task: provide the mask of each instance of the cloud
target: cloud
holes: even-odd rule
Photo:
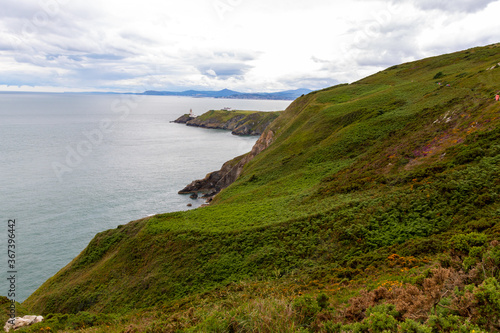
[[[215,90],[225,88],[243,91],[284,90],[305,87],[314,89],[341,82],[350,82],[394,64],[498,41],[500,0],[460,0],[453,2],[438,0],[361,0],[346,2],[318,0],[306,4],[302,2],[256,0],[243,2],[224,0],[231,8],[220,19],[210,1],[196,0],[185,2],[143,0],[139,3],[116,0],[108,0],[99,3],[82,0],[16,0],[3,3],[0,15],[0,84],[61,86],[61,90],[82,88],[121,91],[152,88],[177,90],[198,87]]]
[[[252,68],[252,67],[246,64],[242,63],[214,63],[210,64],[205,64],[197,66],[197,69],[204,75],[212,76],[216,76],[223,79],[226,79],[230,77],[241,78],[248,70]]]
[[[244,51],[227,50],[225,51],[215,51],[214,54],[214,58],[221,59],[228,59],[240,61],[249,61],[257,59],[258,55],[254,52]]]
[[[398,63],[409,61],[421,57],[423,54],[418,41],[418,37],[422,30],[430,25],[434,17],[427,15],[418,15],[409,11],[408,6],[400,6],[392,7],[388,10],[373,13],[372,16],[352,26],[347,32],[347,39],[342,47],[341,62],[344,67],[347,65],[357,69],[358,78],[364,72],[363,68],[382,69]],[[327,64],[322,65],[331,68],[332,64]],[[333,65],[338,67],[339,63]]]
[[[120,55],[112,54],[86,54],[85,57],[87,58],[99,60],[121,60],[125,59],[125,57]]]
[[[497,0],[457,0],[452,1],[444,0],[413,0],[412,3],[418,8],[425,10],[432,10],[436,9],[445,12],[455,12],[474,13],[480,11],[484,9],[491,3]]]
[[[279,82],[285,87],[293,86],[302,87],[307,87],[312,90],[322,89],[323,88],[336,85],[342,82],[334,78],[330,77],[312,77],[305,74],[304,75],[294,76],[285,77],[280,79]]]
[[[121,37],[130,41],[136,44],[144,44],[149,45],[157,43],[157,41],[146,36],[144,36],[136,32],[125,31],[120,33]]]
[[[41,9],[38,3],[30,1],[20,0],[15,1],[5,1],[2,5],[2,11],[0,11],[0,18],[17,18],[15,19],[24,18],[32,18],[33,14]]]
[[[217,75],[217,73],[212,69],[208,69],[206,70],[202,70],[202,74],[204,74],[212,77],[216,77]]]
[[[246,73],[253,68],[252,61],[258,58],[258,54],[256,52],[240,50],[233,50],[225,48],[209,51],[201,49],[197,50],[183,51],[181,57],[185,59],[185,66],[192,66],[192,64],[196,64],[194,67],[203,75],[224,80],[231,78],[242,79]]]

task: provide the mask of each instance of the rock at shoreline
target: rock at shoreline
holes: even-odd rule
[[[177,123],[186,123],[191,120],[195,119],[195,117],[193,117],[188,114],[185,114],[181,116],[172,122]]]
[[[222,169],[207,174],[205,178],[200,180],[196,180],[192,182],[179,192],[179,194],[187,194],[201,192],[205,193],[204,198],[208,198],[207,202],[210,202],[212,197],[231,184],[238,178],[242,171],[245,164],[254,158],[258,154],[269,146],[274,141],[274,131],[268,130],[261,135],[249,153],[240,156],[223,164]]]

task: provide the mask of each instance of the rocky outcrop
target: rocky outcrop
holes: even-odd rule
[[[215,110],[211,110],[198,117],[189,117],[189,115],[184,115],[173,122],[184,123],[188,126],[216,129],[231,130],[233,135],[261,135],[270,123],[279,116],[279,112],[240,111]]]
[[[177,123],[184,123],[184,124],[191,120],[195,119],[195,117],[193,117],[188,114],[185,114],[181,116],[172,122]]]
[[[274,132],[271,130],[266,130],[260,137],[254,145],[252,149],[249,153],[240,156],[223,164],[222,168],[220,170],[207,174],[204,179],[194,181],[177,193],[181,194],[186,194],[202,192],[207,194],[203,197],[212,197],[231,184],[237,179],[242,172],[245,165],[272,143],[274,139]]]
[[[11,330],[15,330],[22,327],[29,326],[36,323],[41,322],[44,318],[41,316],[27,315],[23,317],[15,317],[14,320],[8,320],[3,329],[7,332]]]
[[[235,167],[249,154],[246,154],[224,163],[220,170],[212,172],[208,174],[202,179],[193,181],[182,190],[177,193],[182,194],[188,194],[201,192],[207,194],[208,196],[212,196],[219,192],[222,189],[230,185],[232,178],[237,175],[233,173],[236,173]]]

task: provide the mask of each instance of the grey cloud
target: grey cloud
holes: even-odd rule
[[[329,60],[321,59],[315,56],[312,56],[311,59],[312,60],[316,63],[324,64],[328,64],[330,62]]]
[[[84,56],[91,59],[102,60],[122,60],[126,57],[120,55],[112,54],[87,54]]]
[[[32,54],[27,53],[25,54],[15,54],[14,59],[19,63],[25,63],[44,68],[63,69],[83,73],[85,77],[97,77],[99,72],[102,76],[110,75],[114,77],[123,78],[122,70],[118,71],[111,69],[115,67],[123,68],[114,64],[114,61],[126,59],[122,56],[113,54],[92,54],[76,53],[64,54],[60,53]],[[86,70],[91,74],[94,69],[96,74],[87,75]]]
[[[358,56],[356,61],[359,66],[368,67],[389,67],[396,64],[402,63],[407,55],[402,52],[398,50],[385,50],[381,52],[377,51],[371,51]]]
[[[466,37],[458,39],[454,39],[445,44],[437,42],[429,44],[426,50],[428,53],[436,55],[441,54],[453,52],[459,50],[463,50],[483,45],[488,45],[493,44],[498,42],[498,36],[497,31],[484,31],[481,35],[470,37]]]
[[[2,4],[2,9],[0,12],[0,17],[5,18],[32,18],[35,13],[41,10],[41,7],[36,3],[25,1],[18,0],[16,1],[4,1]]]
[[[28,86],[32,86],[51,85],[54,83],[55,75],[49,71],[44,73],[40,72],[37,72],[37,75],[32,75],[34,74],[30,72],[12,71],[2,71],[0,78],[0,85],[15,86],[21,86],[25,85]]]
[[[244,52],[224,51],[216,51],[218,52],[214,52],[214,58],[224,58],[239,61],[248,61],[255,60],[258,56],[257,54],[248,52]]]
[[[8,0],[2,7],[0,15],[0,26],[6,38],[1,37],[0,48],[11,59],[19,63],[33,65],[42,73],[47,73],[45,77],[32,78],[24,77],[20,79],[13,77],[12,82],[23,82],[35,85],[40,84],[42,79],[49,85],[56,85],[53,77],[54,73],[65,73],[57,80],[65,80],[73,85],[79,83],[83,85],[108,83],[113,80],[142,79],[153,73],[180,76],[192,73],[193,67],[206,76],[223,80],[231,78],[242,79],[251,67],[248,62],[256,59],[260,53],[252,51],[244,51],[221,47],[208,51],[204,49],[197,53],[190,50],[169,54],[162,54],[163,64],[158,64],[162,70],[153,69],[152,63],[144,63],[144,58],[160,58],[158,54],[148,54],[152,47],[159,47],[158,43],[153,37],[126,28],[126,23],[118,31],[118,35],[108,35],[108,31],[103,29],[110,23],[102,19],[106,14],[99,11],[97,5],[90,5],[86,8],[81,8],[85,2],[68,2],[48,13],[41,4],[50,1],[42,0]],[[12,45],[9,39],[17,40],[17,45]]]
[[[432,10],[437,9],[446,12],[460,12],[473,13],[482,10],[487,7],[491,3],[498,0],[457,0],[453,1],[445,0],[411,0],[415,7],[425,10]],[[400,1],[392,1],[395,3],[400,3]]]
[[[43,20],[48,17],[50,18],[54,18],[58,16],[74,13],[73,17],[86,18],[88,19],[99,15],[98,8],[87,1],[83,2],[74,1],[44,0],[6,0],[2,2],[2,9],[0,12],[0,17],[5,18],[10,18],[34,20]]]
[[[244,75],[248,70],[252,68],[252,67],[246,64],[240,63],[214,63],[210,64],[206,64],[196,67],[203,75],[212,76],[216,76],[224,79],[231,77],[239,77]]]
[[[216,49],[212,51],[202,50],[189,50],[187,53],[182,55],[182,57],[200,63],[204,61],[207,62],[221,63],[223,62],[234,63],[251,61],[256,59],[260,56],[261,52],[236,50],[227,48],[221,49]]]
[[[111,80],[121,80],[133,78],[137,77],[137,75],[120,69],[114,68],[104,69],[101,67],[95,67],[91,68],[83,68],[75,70],[73,75],[78,78],[84,81],[98,81],[102,80],[106,81]]]
[[[416,41],[416,34],[408,33],[409,34],[397,33],[389,33],[368,41],[367,40],[366,44],[359,48],[355,59],[359,66],[373,66],[384,67],[403,62],[408,57],[414,58],[414,57],[419,55],[418,45]]]
[[[66,58],[70,60],[76,61],[80,62],[85,60],[85,58],[89,59],[98,60],[122,60],[126,57],[120,55],[112,54],[94,54],[90,53],[92,54],[71,54],[67,55],[59,54],[48,54],[46,55],[46,59],[52,61],[59,59]]]
[[[393,16],[390,20],[384,23],[376,22],[367,22],[356,31],[350,31],[353,37],[351,43],[345,47],[345,52],[344,57],[346,61],[354,61],[358,66],[379,67],[387,67],[394,64],[403,62],[410,58],[420,57],[421,53],[418,47],[417,39],[422,27],[427,24],[426,20],[421,18],[417,19],[408,19],[404,17]],[[369,31],[366,27],[370,27]]]
[[[135,43],[145,44],[149,45],[156,44],[156,41],[148,37],[140,35],[140,34],[133,32],[123,32],[119,35],[124,39],[129,40]]]
[[[210,77],[216,77],[221,79],[236,78],[241,79],[253,66],[247,63],[258,58],[259,54],[258,52],[246,51],[237,51],[226,49],[220,49],[209,53],[205,52],[193,52],[185,57],[186,64],[200,64],[195,66],[198,71],[204,75]]]
[[[83,60],[83,58],[81,56],[77,55],[71,55],[67,57],[69,58],[67,59],[79,62]]]
[[[11,51],[16,49],[15,46],[15,44],[11,43],[11,36],[2,36],[2,38],[0,38],[0,51]]]
[[[52,62],[53,61],[57,61],[62,59],[66,59],[79,62],[83,60],[82,56],[78,55],[71,55],[53,54],[47,54],[45,57],[45,59]]]

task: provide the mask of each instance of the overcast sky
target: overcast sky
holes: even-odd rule
[[[139,92],[150,89],[179,91],[190,89],[218,90],[225,88],[246,92],[273,91],[301,88],[319,89],[339,83],[351,82],[395,64],[449,52],[500,42],[500,0],[401,0],[397,1],[359,0],[346,1],[328,0],[94,0],[2,0],[0,11],[0,90],[45,91],[98,91]]]

